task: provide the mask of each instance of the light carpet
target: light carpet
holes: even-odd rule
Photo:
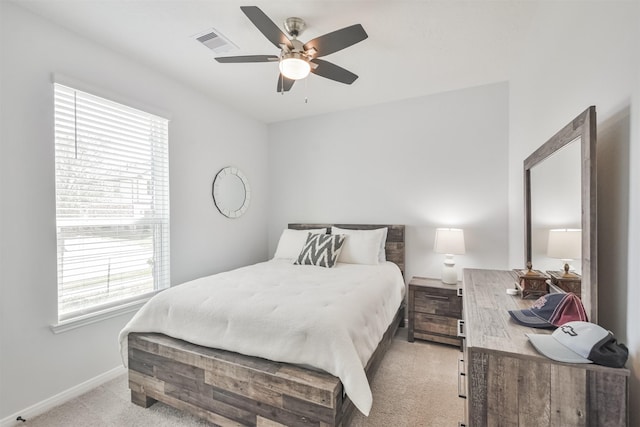
[[[357,412],[351,425],[357,427],[437,427],[454,426],[462,420],[463,402],[457,395],[457,363],[459,352],[456,347],[419,341],[410,344],[406,339],[407,328],[400,328],[379,368],[372,384],[374,402],[369,418]],[[131,403],[126,374],[107,383],[20,425],[35,427],[65,427],[76,426],[109,427],[133,426],[140,427],[211,426],[211,424],[158,402],[149,408],[141,408]]]

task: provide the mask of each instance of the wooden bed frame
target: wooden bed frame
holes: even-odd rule
[[[338,378],[325,372],[226,351],[199,346],[160,334],[150,333],[130,333],[128,339],[129,384],[132,402],[146,408],[158,401],[187,412],[220,426],[294,427],[298,426],[347,427],[356,407],[344,393],[342,384]],[[359,225],[347,224],[336,227],[352,229],[370,229],[388,227],[386,250],[387,260],[395,262],[404,273],[404,225]],[[367,378],[371,381],[399,326],[404,323],[404,301],[366,367]],[[298,229],[330,227],[330,224],[289,224],[289,228]]]

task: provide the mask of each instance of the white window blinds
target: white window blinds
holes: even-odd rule
[[[169,181],[168,158],[168,123],[166,119],[55,83],[55,159],[58,281],[58,321],[67,320],[134,301],[169,286]]]

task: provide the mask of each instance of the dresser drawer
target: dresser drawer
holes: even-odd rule
[[[450,289],[427,288],[416,290],[414,296],[414,310],[418,313],[423,313],[460,318],[462,310],[462,299],[457,296],[456,289]]]

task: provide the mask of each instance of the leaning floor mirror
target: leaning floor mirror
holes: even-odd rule
[[[580,296],[590,321],[597,324],[597,249],[596,174],[596,109],[592,105],[564,127],[524,160],[525,230],[525,264],[531,263],[535,269],[544,271],[550,276],[553,283],[562,283],[561,290],[574,292]]]

